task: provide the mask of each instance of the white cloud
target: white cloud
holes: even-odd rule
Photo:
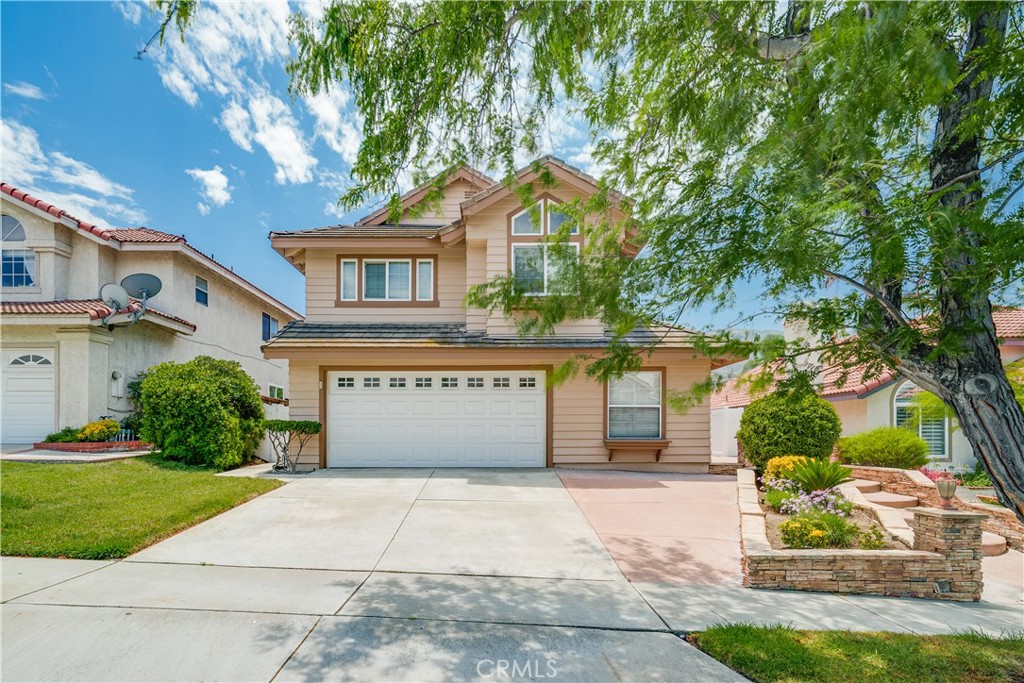
[[[323,211],[325,215],[340,219],[347,215],[348,212],[344,209],[335,201],[327,201],[324,206]]]
[[[350,165],[355,163],[359,148],[361,137],[355,125],[347,116],[351,97],[349,93],[338,86],[328,91],[304,98],[307,107],[316,119],[315,133],[318,138],[323,139],[330,148],[341,155],[343,160]]]
[[[317,164],[317,159],[311,155],[297,123],[290,110],[281,99],[267,93],[252,98],[249,103],[250,112],[253,124],[253,139],[265,149],[275,164],[275,180],[278,184],[311,182],[313,176],[312,172]]]
[[[248,152],[252,152],[252,141],[251,118],[247,110],[233,99],[221,114],[221,123],[236,145]]]
[[[191,106],[197,106],[199,99],[198,94],[190,81],[186,79],[183,73],[176,68],[171,68],[161,74],[161,80],[168,89],[179,96]]]
[[[150,53],[165,87],[191,106],[198,107],[203,97],[211,96],[222,101],[219,124],[238,148],[251,152],[258,146],[267,153],[274,165],[274,179],[279,184],[298,184],[312,182],[319,163],[313,152],[313,143],[320,139],[350,165],[355,159],[360,137],[357,124],[345,110],[350,110],[348,93],[339,88],[324,96],[306,100],[307,107],[314,119],[314,129],[311,135],[304,131],[293,107],[275,95],[265,72],[283,75],[284,66],[291,55],[288,20],[293,7],[287,2],[234,2],[230,3],[199,3],[184,42],[175,34]],[[298,4],[303,11],[322,16],[324,0]]]
[[[116,0],[112,4],[121,14],[126,21],[135,26],[139,25],[142,17],[143,3],[139,0]]]
[[[207,205],[202,202],[197,202],[197,208],[200,214],[204,216],[209,215],[211,208]]]
[[[59,152],[55,152],[50,155],[51,168],[50,173],[53,180],[63,184],[80,187],[101,195],[111,197],[129,197],[133,192],[128,188],[107,178],[89,165],[71,158]]]
[[[231,192],[234,188],[230,187],[228,178],[223,172],[221,167],[217,165],[207,171],[200,168],[186,169],[187,174],[201,183],[203,197],[215,206],[222,207],[231,201]],[[208,214],[210,210],[208,206],[200,203],[198,208],[203,215]]]
[[[38,100],[45,100],[49,97],[36,85],[22,81],[13,83],[4,83],[4,88],[7,93],[29,99]]]
[[[13,120],[2,120],[0,124],[2,128],[0,156],[3,160],[4,180],[21,189],[59,207],[84,220],[101,225],[116,227],[141,224],[147,216],[135,203],[131,189],[108,178],[91,166],[60,152],[48,152],[43,149],[36,131],[30,127]]]

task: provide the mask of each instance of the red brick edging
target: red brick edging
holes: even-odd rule
[[[153,447],[145,442],[137,440],[133,441],[111,442],[88,442],[54,443],[41,442],[33,444],[33,449],[67,452],[98,453],[108,453],[130,451],[148,450]]]

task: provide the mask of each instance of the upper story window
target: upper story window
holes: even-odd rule
[[[607,399],[608,411],[607,422],[609,439],[639,439],[643,438],[656,439],[662,438],[662,383],[663,379],[661,371],[642,371],[624,374],[621,378],[609,380],[607,387]]]
[[[535,236],[555,234],[569,218],[558,208],[560,204],[548,198],[542,198],[532,206],[511,217],[511,235],[516,236]],[[569,235],[579,235],[579,225],[572,225],[569,230]]]
[[[263,341],[267,341],[277,334],[279,327],[279,321],[266,313],[262,313],[262,337]]]
[[[365,256],[339,259],[337,306],[437,306],[437,258],[390,258]]]
[[[2,218],[2,268],[2,287],[8,288],[25,287],[35,287],[37,282],[36,259],[34,250],[26,248],[26,236],[24,228],[20,222],[12,216],[4,214]]]
[[[208,306],[209,302],[209,284],[207,280],[199,276],[195,276],[195,298],[196,302],[204,306]]]
[[[934,459],[944,459],[948,457],[947,444],[947,436],[949,432],[949,419],[944,407],[926,399],[920,399],[926,393],[911,382],[906,382],[897,389],[893,399],[893,422],[895,426],[908,429],[915,432],[928,444],[930,457]]]
[[[512,243],[512,273],[515,281],[525,294],[544,295],[560,292],[559,284],[564,281],[562,275],[566,267],[571,261],[579,259],[580,244],[576,243],[555,244],[539,243]]]

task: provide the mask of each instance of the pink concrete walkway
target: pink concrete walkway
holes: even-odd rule
[[[741,585],[741,550],[735,478],[719,476],[576,470],[558,470],[561,480],[628,580],[636,582],[659,582],[685,584]]]

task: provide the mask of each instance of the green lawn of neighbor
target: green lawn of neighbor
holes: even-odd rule
[[[726,625],[691,635],[690,640],[711,656],[757,683],[788,683],[793,682],[840,683],[1021,683],[1024,679],[1024,637],[1019,633],[996,639],[973,633],[937,636],[920,636],[905,634],[839,631],[802,631],[779,626],[759,627],[744,625]]]
[[[218,477],[208,470],[165,460],[157,454],[105,463],[79,464],[0,463],[0,551],[1,555],[93,559],[121,558],[282,485],[280,481],[242,477]]]

